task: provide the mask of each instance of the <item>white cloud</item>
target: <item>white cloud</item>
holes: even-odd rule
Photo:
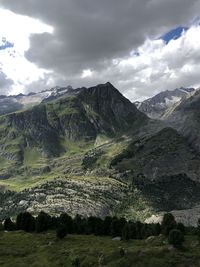
[[[52,33],[54,29],[50,26],[40,22],[39,20],[31,18],[27,16],[24,16],[16,14],[8,10],[0,8],[0,32],[1,36],[13,41],[15,43],[15,47],[18,51],[23,52],[29,49],[29,38],[31,34],[38,33],[48,32]]]
[[[113,61],[111,66],[104,73],[108,78],[111,77],[113,72],[117,78],[116,84],[125,94],[128,97],[133,100],[147,98],[157,93],[162,90],[171,90],[181,86],[197,86],[200,82],[199,76],[200,70],[200,26],[196,25],[191,27],[187,32],[184,32],[180,38],[176,40],[172,40],[167,44],[161,40],[153,40],[147,39],[143,45],[138,48],[139,57],[137,53],[132,52],[129,57],[116,60]],[[99,76],[99,73],[95,74]]]
[[[45,6],[51,2],[56,9],[57,5],[54,1],[46,1],[38,1],[42,7],[34,8],[32,1],[28,1],[27,8],[29,12],[27,13],[24,6],[26,2],[21,3],[22,13],[31,15],[34,9],[33,16],[43,18],[47,22],[51,21],[55,28],[55,32],[52,27],[42,23],[38,20],[25,16],[17,15],[7,10],[0,9],[0,35],[15,43],[15,54],[12,49],[0,52],[0,68],[6,75],[6,79],[12,79],[14,83],[12,86],[12,93],[16,93],[30,90],[35,91],[43,87],[58,85],[70,84],[74,87],[89,86],[109,81],[113,83],[119,90],[132,100],[147,98],[163,90],[184,86],[198,86],[200,82],[200,27],[197,22],[177,40],[172,40],[167,44],[161,40],[155,40],[156,36],[161,36],[172,27],[182,25],[182,15],[180,20],[171,22],[176,17],[175,10],[171,5],[174,1],[169,2],[156,0],[146,1],[150,4],[146,6],[141,5],[140,12],[147,7],[149,15],[149,8],[154,11],[154,6],[164,6],[160,9],[163,13],[161,19],[164,15],[167,8],[175,12],[171,19],[167,16],[165,21],[159,19],[154,21],[154,17],[160,14],[159,12],[149,17],[147,25],[139,31],[138,27],[142,24],[141,16],[136,17],[135,23],[128,20],[126,25],[119,29],[120,23],[117,15],[119,11],[113,13],[117,19],[116,24],[112,22],[107,35],[103,17],[99,16],[100,20],[94,28],[90,21],[86,24],[92,27],[85,27],[86,34],[82,29],[85,19],[79,21],[74,25],[75,14],[71,16],[65,16],[64,7],[60,6],[61,17],[56,15],[53,8],[48,10]],[[137,47],[142,41],[141,33],[146,36],[153,36],[146,39],[143,44]],[[186,24],[189,16],[193,18],[199,8],[195,8],[195,12],[188,13]],[[29,62],[24,55],[27,50],[26,57],[32,60],[35,64]],[[17,2],[5,1],[10,2],[18,8]],[[46,70],[38,67],[34,64],[50,69]],[[166,20],[170,22],[168,26],[164,27]],[[134,39],[136,35],[140,36],[139,41]],[[88,18],[89,14],[87,12],[84,18]],[[129,18],[133,18],[132,11]],[[108,12],[110,18],[112,13]],[[66,5],[64,0],[62,5]],[[13,53],[14,57],[9,55]]]
[[[86,69],[88,70],[83,70],[81,77],[82,78],[84,78],[91,77],[93,73],[92,72],[90,69]]]
[[[0,50],[0,67],[4,74],[5,73],[8,78],[12,79],[13,84],[9,90],[9,93],[12,94],[18,93],[24,91],[26,86],[42,77],[47,71],[39,68],[34,64],[30,62],[26,59],[24,55],[25,51],[29,49],[30,44],[29,39],[31,34],[47,32],[53,32],[53,28],[40,22],[39,20],[33,19],[28,17],[15,14],[14,13],[4,9],[0,9],[0,38],[6,38],[9,42],[14,43],[14,48],[8,48],[4,50]]]

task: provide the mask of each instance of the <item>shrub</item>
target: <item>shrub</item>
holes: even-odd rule
[[[198,219],[197,230],[196,229],[198,241],[200,242],[200,219]]]
[[[168,213],[164,214],[161,226],[162,230],[162,233],[166,236],[168,236],[170,231],[171,231],[171,230],[176,228],[176,222],[174,217],[171,213]]]
[[[16,228],[14,221],[13,223],[12,220],[10,218],[6,218],[4,222],[4,229],[7,231],[14,231]]]
[[[4,227],[1,221],[0,224],[0,231],[3,231],[4,229]]]
[[[62,239],[67,235],[67,229],[66,225],[59,225],[56,231],[56,234],[57,238]]]
[[[72,263],[71,261],[73,267],[80,267],[80,261],[78,257],[76,257],[72,259]]]
[[[121,247],[120,246],[119,251],[120,257],[124,257],[125,255],[125,249]]]
[[[182,223],[178,223],[176,229],[180,230],[180,231],[185,235],[186,230],[184,224]]]
[[[179,230],[178,229],[174,229],[169,232],[168,240],[169,244],[173,245],[174,247],[179,248],[181,247],[184,241],[184,237],[183,233]]]
[[[17,216],[16,223],[16,228],[19,230],[23,230],[27,232],[33,232],[35,229],[35,219],[30,213],[26,212],[22,213],[21,213]]]

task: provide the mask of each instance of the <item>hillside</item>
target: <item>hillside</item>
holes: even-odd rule
[[[133,130],[138,131],[139,127],[143,125],[147,121],[147,117],[136,109],[134,105],[120,94],[110,83],[87,89],[83,87],[79,93],[75,90],[74,95],[71,94],[43,104],[37,105],[28,110],[10,114],[0,117],[0,149],[1,147],[0,157],[2,164],[1,166],[5,166],[0,173],[0,177],[5,178],[12,176],[12,170],[11,166],[20,165],[26,160],[26,157],[40,157],[47,158],[58,156],[69,150],[67,142],[74,142],[78,141],[89,142],[94,142],[99,135],[103,135],[107,138],[119,136],[125,132]]]
[[[90,215],[104,217],[108,215],[124,216],[130,219],[140,220],[144,221],[153,215],[164,211],[192,209],[200,204],[199,191],[199,174],[200,158],[198,153],[179,132],[172,128],[166,127],[165,123],[150,120],[116,89],[109,83],[93,87],[71,90],[61,96],[51,97],[40,104],[26,110],[0,116],[0,184],[1,188],[0,197],[1,204],[0,217],[14,216],[20,212],[28,210],[35,215],[42,210],[55,215],[61,212],[66,212],[74,216],[78,213],[84,216]]]

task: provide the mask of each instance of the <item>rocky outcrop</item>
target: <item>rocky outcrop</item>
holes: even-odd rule
[[[172,213],[175,218],[177,222],[181,222],[182,223],[186,226],[195,226],[196,228],[199,218],[200,218],[199,213],[200,215],[200,207],[199,205],[190,209],[176,210],[171,210],[170,213]],[[155,215],[155,214],[145,220],[146,223],[161,223],[163,216],[166,212],[164,211],[165,212],[161,212]]]
[[[1,219],[9,215],[17,214],[21,211],[28,211],[36,215],[39,211],[43,211],[57,215],[63,212],[65,212],[73,216],[77,214],[85,216],[93,216],[104,217],[111,214],[112,209],[117,203],[123,199],[127,192],[127,187],[121,183],[114,181],[116,180],[101,178],[97,178],[91,182],[90,179],[74,180],[67,177],[64,179],[60,178],[36,187],[18,193],[5,195],[4,200],[1,200],[2,205],[2,209],[0,212],[0,217]]]

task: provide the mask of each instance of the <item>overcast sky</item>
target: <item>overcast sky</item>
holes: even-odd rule
[[[89,86],[110,81],[124,94],[133,101],[149,97],[160,91],[167,89],[171,90],[182,86],[187,87],[191,86],[198,87],[200,83],[200,28],[199,24],[200,0],[91,0],[0,0],[0,94],[9,94],[42,90],[56,85]],[[178,30],[171,32],[174,28]]]

